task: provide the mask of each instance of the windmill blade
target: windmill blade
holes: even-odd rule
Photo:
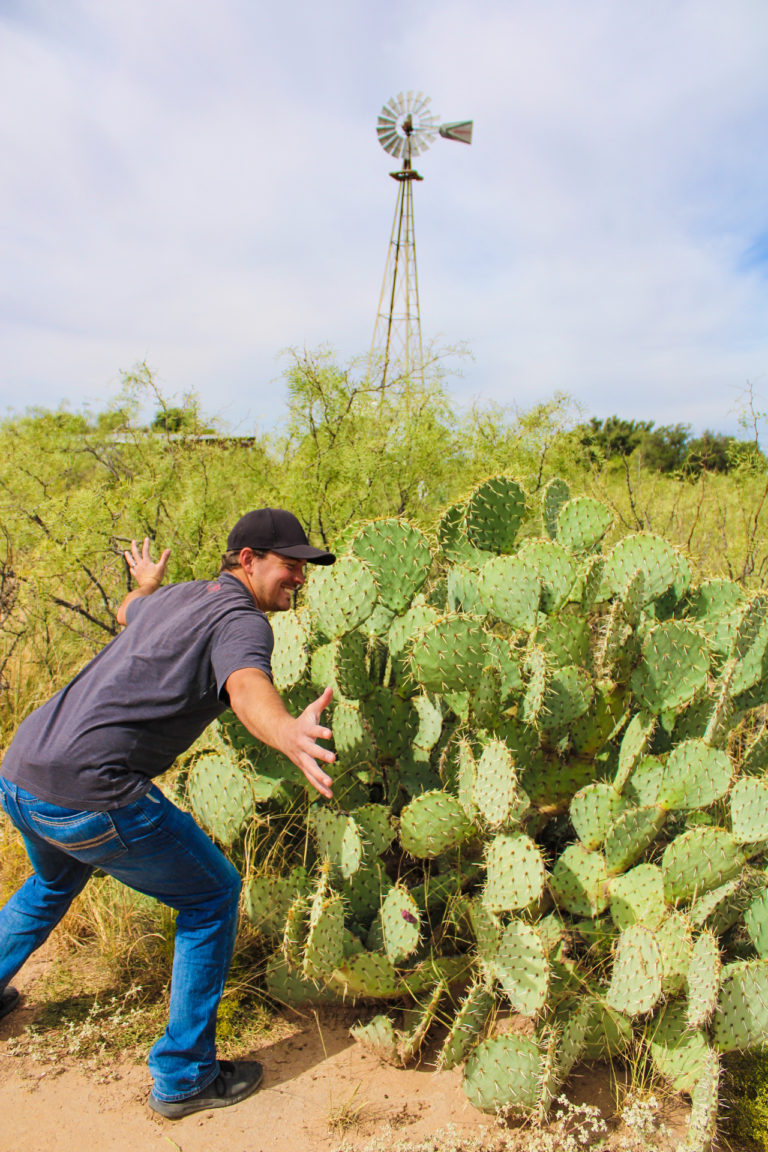
[[[421,113],[428,107],[431,102],[430,97],[426,96],[420,91],[416,93],[416,96],[413,105],[413,113],[421,117]]]
[[[439,133],[441,137],[451,140],[461,142],[468,144],[472,143],[473,121],[463,121],[444,124],[439,127]]]

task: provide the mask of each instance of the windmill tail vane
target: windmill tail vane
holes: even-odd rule
[[[395,372],[407,382],[412,379],[423,381],[424,368],[419,305],[413,206],[413,182],[424,179],[411,165],[412,158],[425,152],[437,137],[467,144],[472,142],[473,121],[461,121],[439,124],[439,118],[430,111],[431,99],[420,92],[407,91],[391,98],[382,108],[377,121],[377,136],[383,149],[402,163],[401,168],[389,175],[399,183],[393,224],[368,365],[369,381],[378,376],[381,389],[386,385],[388,375]]]

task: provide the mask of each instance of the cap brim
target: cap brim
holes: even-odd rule
[[[275,551],[277,554],[286,556],[290,558],[303,560],[313,563],[328,565],[335,563],[336,557],[333,553],[320,550],[309,545],[296,545],[287,547],[275,547],[271,550]]]

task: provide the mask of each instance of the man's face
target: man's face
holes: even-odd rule
[[[251,556],[248,564],[242,564],[245,557],[241,556],[241,564],[245,570],[250,588],[258,607],[264,612],[288,610],[292,604],[293,594],[304,584],[306,562],[268,551],[263,557]]]

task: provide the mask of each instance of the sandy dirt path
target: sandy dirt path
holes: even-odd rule
[[[380,1134],[382,1152],[391,1147],[396,1135],[416,1139],[452,1123],[466,1131],[480,1131],[491,1122],[469,1106],[460,1087],[460,1070],[437,1074],[429,1068],[400,1070],[385,1066],[350,1038],[348,1030],[353,1017],[346,1013],[310,1013],[297,1018],[298,1030],[286,1038],[269,1041],[256,1051],[240,1053],[243,1059],[256,1058],[265,1065],[264,1085],[253,1097],[232,1108],[211,1110],[173,1122],[157,1117],[145,1105],[152,1084],[146,1066],[125,1061],[97,1070],[79,1071],[75,1057],[58,1066],[10,1054],[7,1041],[22,1034],[34,1016],[34,991],[25,1002],[0,1024],[0,1152],[182,1152],[295,1152],[300,1149],[334,1152],[341,1146],[345,1132],[331,1126],[335,1117],[359,1111],[362,1123],[347,1133],[360,1143]],[[36,967],[34,957],[16,982],[23,992],[35,983]]]

